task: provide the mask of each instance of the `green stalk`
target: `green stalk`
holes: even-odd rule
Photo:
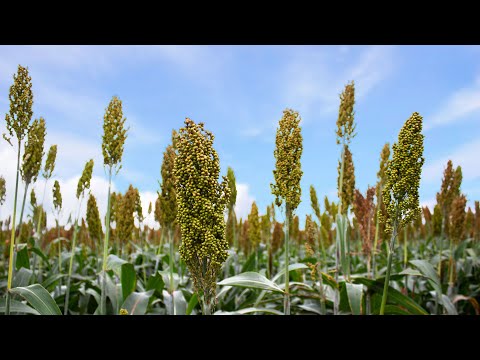
[[[102,266],[103,276],[101,290],[101,297],[100,312],[102,315],[106,315],[106,278],[107,274],[106,272],[107,266],[108,246],[110,234],[110,208],[111,186],[112,169],[110,166],[109,171],[109,179],[108,196],[107,205],[106,224],[106,228],[104,245],[103,260]]]
[[[8,277],[7,284],[6,305],[5,314],[10,316],[10,305],[11,301],[10,294],[10,290],[12,285],[13,269],[15,260],[14,259],[15,234],[16,230],[15,224],[17,200],[19,177],[20,159],[21,141],[18,141],[17,165],[16,178],[15,192],[14,199],[14,207],[12,219],[12,226],[10,242],[9,261]]]
[[[454,268],[456,265],[454,258],[454,245],[452,239],[450,239],[450,253],[449,276],[449,281],[448,285],[447,296],[451,297],[453,293],[454,285]]]
[[[70,293],[71,279],[72,272],[73,268],[73,261],[75,253],[76,241],[78,230],[78,219],[80,215],[80,211],[83,198],[83,193],[80,199],[79,204],[79,205],[75,222],[72,242],[71,247],[71,252],[69,265],[69,269],[67,279],[67,285],[64,310],[64,315],[68,315],[68,309]]]
[[[19,240],[21,238],[22,230],[22,226],[24,210],[26,199],[26,195],[28,191],[29,183],[26,183],[25,188],[22,204],[20,215],[19,223],[18,227],[19,227],[18,232],[18,236]]]
[[[342,205],[342,201],[341,196],[343,189],[344,162],[345,152],[345,144],[343,138],[341,157],[342,159],[341,164],[340,177],[339,190],[339,194],[340,200],[339,198],[338,214],[341,214]],[[340,244],[336,243],[335,256],[336,254],[335,273],[335,282],[338,283],[339,270],[340,256],[340,252],[339,245]],[[335,290],[334,301],[334,315],[337,315],[339,310],[339,294],[337,290]]]
[[[395,220],[394,225],[394,227],[390,243],[390,250],[388,255],[387,270],[384,284],[384,288],[382,298],[381,308],[380,311],[380,315],[384,315],[385,307],[387,299],[388,294],[388,290],[390,277],[392,264],[392,260],[394,253],[395,237],[396,239],[397,233],[397,223]]]
[[[289,204],[287,202],[286,206],[285,237],[285,285],[284,308],[284,315],[290,315],[290,304],[289,283],[289,245],[289,236],[290,214],[291,216]]]
[[[170,291],[172,295],[172,299],[173,301],[174,283],[173,271],[174,261],[174,246],[173,242],[172,229],[168,228],[169,248],[170,252],[169,261],[170,283]]]
[[[442,262],[443,244],[443,235],[441,235],[439,239],[439,255],[438,270],[438,274],[440,279],[440,283],[442,280],[442,276],[441,272],[442,266]]]
[[[407,267],[408,259],[407,239],[407,227],[405,227],[404,230],[404,255],[404,268],[406,268]]]
[[[41,233],[40,233],[42,217],[43,213],[43,206],[45,198],[46,187],[47,185],[48,179],[46,179],[45,182],[41,206],[42,204],[42,211],[39,211],[39,213],[37,221],[37,228],[36,233],[38,237],[36,245],[39,246],[41,239]],[[37,254],[35,252],[33,255],[33,277],[36,281],[35,267],[36,267]]]

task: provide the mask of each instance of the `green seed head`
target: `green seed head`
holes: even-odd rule
[[[56,180],[55,180],[53,188],[53,202],[55,210],[58,212],[61,210],[62,206],[62,195],[61,195],[59,182]]]
[[[118,237],[122,242],[127,243],[132,239],[133,232],[135,227],[134,224],[134,214],[136,210],[137,194],[138,190],[131,185],[130,185],[127,191],[123,197],[117,199],[116,204],[117,208],[116,213],[116,232]]]
[[[128,311],[127,310],[122,308],[121,310],[120,308],[119,315],[129,315]]]
[[[149,216],[152,212],[152,202],[149,202],[148,212]]]
[[[437,203],[434,207],[433,218],[432,216],[433,228],[433,233],[436,237],[441,235],[442,227],[442,219],[443,219],[442,215],[442,211],[439,205]]]
[[[33,105],[33,98],[31,78],[28,73],[28,69],[19,65],[18,67],[17,74],[13,76],[14,82],[9,91],[10,109],[8,114],[6,114],[6,128],[12,138],[15,136],[20,143],[27,134],[33,113],[32,109]],[[10,142],[5,135],[4,136],[5,139]]]
[[[227,172],[228,185],[230,190],[230,195],[228,205],[229,211],[232,211],[236,203],[237,194],[236,183],[235,175],[233,169],[230,167],[228,167]]]
[[[248,216],[248,225],[249,223],[248,232],[248,237],[253,249],[256,249],[259,244],[261,239],[260,222],[258,211],[258,208],[255,202],[253,202],[251,207],[251,211],[249,215]]]
[[[347,214],[349,206],[352,204],[354,195],[355,183],[354,165],[353,162],[352,154],[349,149],[348,145],[345,147],[343,180],[342,193],[338,195],[342,204],[341,210],[343,214]],[[341,161],[339,161],[338,168],[338,189],[340,189],[340,183]]]
[[[97,204],[96,199],[93,194],[90,194],[87,204],[86,220],[88,227],[89,234],[91,239],[95,240],[99,240],[103,238],[103,234],[101,222],[98,208]]]
[[[161,226],[167,228],[172,228],[174,227],[177,214],[177,203],[175,187],[175,181],[174,168],[176,156],[176,150],[173,145],[177,143],[176,136],[177,138],[176,132],[173,130],[172,137],[172,145],[168,145],[164,153],[161,169],[161,174],[162,178],[161,189],[159,196],[160,201],[159,204],[159,221]]]
[[[274,151],[274,155],[276,160],[276,168],[273,172],[275,184],[271,184],[272,193],[276,198],[275,202],[277,206],[281,206],[283,200],[292,212],[297,208],[301,200],[301,192],[300,181],[303,174],[300,161],[303,149],[300,123],[301,119],[297,111],[289,109],[285,109],[279,124],[276,135],[276,147]]]
[[[34,120],[28,132],[27,142],[25,144],[25,148],[21,170],[22,177],[25,182],[29,184],[36,181],[41,168],[42,158],[44,154],[44,143],[46,131],[45,122],[43,118]]]
[[[450,219],[449,234],[454,242],[458,242],[463,239],[465,224],[466,215],[465,210],[466,203],[467,199],[466,199],[465,195],[461,194],[454,199],[451,206],[450,213]]]
[[[5,202],[6,196],[6,182],[3,176],[0,176],[0,207]]]
[[[321,216],[320,207],[319,205],[317,196],[316,191],[313,185],[311,185],[310,188],[310,194],[311,206],[317,218],[320,219]]]
[[[423,119],[416,111],[405,123],[400,132],[398,138],[398,142],[393,145],[393,157],[388,163],[386,171],[386,180],[382,195],[383,201],[385,204],[387,214],[386,225],[386,232],[391,233],[395,225],[402,227],[408,224],[417,218],[421,213],[419,202],[419,190],[422,167],[424,162],[423,151],[423,144],[424,136],[421,132]]]
[[[37,201],[35,192],[33,188],[32,188],[30,196],[30,204],[33,210],[37,207]]]
[[[453,169],[453,164],[451,160],[448,160],[447,165],[445,169],[440,192],[438,192],[436,196],[437,201],[444,213],[447,217],[452,203],[455,198],[460,195],[460,188],[462,180],[462,171],[459,165],[455,171]]]
[[[224,214],[230,195],[227,177],[223,177],[223,181],[219,184],[220,169],[219,156],[213,147],[214,135],[210,132],[205,130],[203,123],[196,123],[187,118],[184,127],[180,129],[177,139],[177,146],[178,152],[174,166],[174,173],[177,204],[177,221],[181,228],[182,242],[179,251],[182,258],[186,263],[192,275],[195,289],[203,292],[204,299],[208,303],[215,298],[216,279],[222,265],[227,258],[228,243],[225,238],[225,223]]]
[[[351,83],[346,85],[344,90],[340,96],[340,100],[339,115],[337,121],[337,128],[336,132],[337,138],[337,144],[341,144],[342,142],[348,145],[352,139],[356,136],[355,130],[357,125],[354,122],[354,117],[355,91],[354,82],[352,81]]]
[[[386,143],[382,149],[380,157],[380,165],[379,170],[377,173],[378,182],[377,183],[376,190],[377,200],[381,195],[381,190],[385,184],[386,178],[385,172],[386,172],[388,161],[390,157],[390,147],[389,143]]]
[[[79,200],[80,196],[84,196],[84,193],[86,189],[90,189],[90,184],[92,176],[93,169],[94,163],[93,158],[86,163],[86,164],[77,186],[77,191],[76,196]]]
[[[135,212],[140,223],[141,222],[144,220],[143,214],[143,211],[141,203],[141,199],[139,191],[136,187],[135,189]]]
[[[55,167],[55,163],[57,152],[57,145],[52,145],[49,150],[46,161],[43,174],[44,178],[49,179],[52,175]]]
[[[124,144],[127,136],[127,130],[124,126],[126,120],[123,116],[122,101],[115,96],[114,95],[107,108],[104,117],[104,122],[103,126],[104,132],[102,139],[102,149],[104,160],[104,165],[112,168],[120,165],[122,158],[124,148]]]

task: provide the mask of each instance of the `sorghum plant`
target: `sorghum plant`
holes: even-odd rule
[[[184,127],[180,129],[177,139],[177,146],[178,152],[174,167],[175,187],[178,210],[176,219],[180,225],[182,241],[179,251],[191,274],[195,289],[202,301],[203,309],[203,314],[210,314],[212,303],[215,299],[217,275],[227,258],[228,243],[225,238],[225,223],[224,214],[230,195],[227,177],[223,177],[223,181],[219,184],[220,166],[218,154],[213,147],[214,135],[205,129],[203,123],[196,123],[187,117]]]
[[[387,216],[385,220],[387,234],[391,234],[386,274],[380,314],[384,314],[388,291],[392,261],[394,254],[395,241],[400,229],[413,221],[422,213],[419,204],[419,190],[422,167],[424,162],[423,151],[423,144],[424,136],[421,132],[423,119],[416,111],[405,123],[400,131],[397,142],[392,146],[393,154],[392,158],[388,163],[386,171],[386,181],[382,193],[383,200],[386,207]]]
[[[275,183],[271,184],[272,194],[276,196],[275,203],[279,207],[285,202],[285,288],[284,311],[285,315],[290,315],[290,309],[289,270],[288,272],[289,260],[289,231],[292,214],[298,206],[301,200],[301,192],[300,181],[303,174],[300,161],[303,149],[302,138],[300,124],[301,119],[298,113],[291,109],[285,109],[278,126],[276,136],[276,146],[274,151],[274,155],[276,160],[276,167],[273,172]]]

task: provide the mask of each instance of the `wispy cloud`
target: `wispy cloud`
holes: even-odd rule
[[[250,188],[248,184],[240,183],[236,183],[237,192],[237,196],[235,208],[235,212],[238,219],[242,218],[245,219],[250,212],[252,203],[256,199],[249,193],[249,188]]]
[[[444,103],[427,121],[425,125],[425,129],[426,131],[436,127],[443,126],[459,122],[465,120],[469,115],[478,114],[480,113],[480,75],[476,80],[473,85],[458,90],[452,93]]]
[[[439,158],[425,165],[422,174],[422,182],[429,183],[442,181],[441,180],[443,172],[448,160],[452,160],[454,166],[460,165],[462,167],[463,179],[466,180],[475,180],[480,178],[480,156],[477,155],[480,153],[480,138],[471,142],[462,145],[450,153],[450,155]]]

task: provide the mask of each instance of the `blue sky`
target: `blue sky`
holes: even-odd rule
[[[130,183],[140,189],[145,206],[155,198],[163,152],[170,140],[171,130],[181,127],[186,116],[202,123],[215,134],[215,146],[219,154],[223,173],[229,165],[234,169],[239,187],[238,214],[244,217],[254,199],[262,212],[273,199],[269,184],[273,181],[275,129],[284,109],[289,106],[301,114],[304,145],[302,160],[302,202],[297,211],[303,222],[305,214],[310,213],[309,186],[313,183],[320,197],[336,198],[336,168],[340,150],[334,139],[340,92],[350,79],[356,82],[356,118],[358,134],[351,146],[355,166],[356,186],[363,191],[376,182],[380,151],[385,142],[394,142],[403,123],[416,110],[424,117],[425,159],[421,187],[421,203],[432,205],[440,185],[443,169],[449,158],[464,168],[463,190],[471,203],[479,198],[480,154],[480,47],[472,46],[258,46],[0,46],[0,114],[8,111],[8,90],[18,63],[29,67],[34,90],[34,117],[43,116],[47,122],[47,145],[58,143],[58,164],[55,174],[65,189],[66,212],[75,205],[74,188],[85,163],[90,158],[95,158],[93,192],[98,198],[101,213],[106,204],[106,185],[101,154],[103,114],[112,96],[117,95],[122,101],[130,130],[124,154],[123,168],[115,180],[115,189],[124,191]],[[0,147],[0,173],[7,178],[9,194],[13,191],[15,152],[2,140]],[[8,196],[1,215],[10,213],[13,196]],[[37,192],[43,193],[43,182],[39,182]],[[51,203],[49,192],[45,202]],[[3,120],[0,131],[5,132]]]

